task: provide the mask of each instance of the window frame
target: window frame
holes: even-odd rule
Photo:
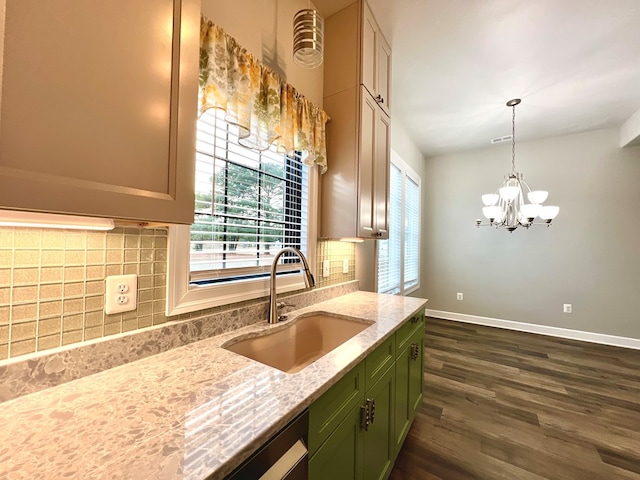
[[[422,199],[422,192],[421,177],[391,148],[390,162],[400,171],[401,179],[401,213],[400,225],[404,225],[406,220],[406,191],[407,177],[418,186],[419,199]],[[400,273],[399,284],[397,295],[407,295],[420,289],[421,279],[421,251],[419,241],[418,244],[417,259],[418,263],[418,273],[416,283],[407,289],[405,289],[405,229],[401,228],[400,248],[401,248],[399,269]],[[376,243],[375,254],[375,266],[376,270],[374,290],[379,293],[379,280],[378,273],[379,255],[379,243]],[[421,200],[418,203],[418,240],[421,236],[422,216]],[[385,241],[389,242],[388,238],[387,240],[378,240],[377,242]]]
[[[168,317],[268,296],[270,291],[270,276],[224,281],[212,284],[196,285],[191,282],[190,261],[190,233],[191,225],[176,225],[168,227],[166,305],[165,312]],[[308,196],[306,254],[311,271],[315,274],[318,203],[318,166],[308,166],[309,175]],[[278,274],[278,293],[293,291],[306,288],[302,272]],[[306,243],[304,237],[300,243]],[[195,213],[195,198],[193,209]]]

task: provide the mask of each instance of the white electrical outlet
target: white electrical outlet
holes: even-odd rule
[[[457,294],[457,300],[462,301],[463,299],[463,293],[459,292]]]
[[[325,278],[330,276],[331,269],[330,266],[330,260],[326,259],[328,260],[324,260],[323,263],[322,276]]]
[[[343,260],[342,267],[342,272],[343,274],[347,274],[349,271],[349,262],[348,258],[344,258]]]
[[[111,314],[118,313],[137,309],[137,275],[131,274],[129,275],[108,276],[106,279],[105,294],[105,314]]]
[[[567,313],[571,314],[572,312],[572,304],[563,304],[563,313]]]

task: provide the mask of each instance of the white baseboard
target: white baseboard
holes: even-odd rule
[[[630,338],[597,333],[587,332],[557,327],[533,324],[501,319],[436,310],[426,309],[426,315],[447,320],[452,320],[461,322],[481,325],[557,337],[588,342],[615,346],[640,350],[640,339]]]

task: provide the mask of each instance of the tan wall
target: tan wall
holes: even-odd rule
[[[0,360],[163,323],[174,318],[167,319],[164,314],[166,271],[166,231],[162,229],[149,230],[133,228],[121,229],[105,233],[5,228],[0,230]],[[292,61],[292,18],[297,11],[308,6],[308,0],[202,0],[203,14],[222,27],[250,52],[257,56],[313,102],[322,106],[322,67],[310,70],[298,67]],[[319,287],[355,280],[355,249],[353,245],[336,242],[319,242],[317,249],[317,283]],[[104,315],[104,279],[107,275],[136,272],[139,276],[139,304],[136,311],[113,315]],[[331,275],[327,278],[321,277],[322,263],[326,258],[331,261]],[[349,273],[342,274],[342,261],[346,257],[349,263]],[[192,317],[215,309],[187,314]]]
[[[232,36],[246,49],[279,74],[290,84],[318,106],[322,106],[323,90],[323,73],[322,66],[315,69],[300,68],[293,61],[293,15],[301,9],[308,8],[308,0],[202,0],[202,13]]]
[[[4,40],[5,20],[6,4],[6,0],[0,0],[0,52],[4,52]],[[4,55],[0,55],[0,108],[2,104],[2,98],[1,91],[2,93],[3,73],[3,69]]]
[[[517,144],[516,165],[532,188],[548,190],[550,194],[547,203],[560,205],[560,213],[550,228],[541,226],[509,232],[490,228],[476,228],[474,219],[482,217],[480,195],[494,191],[510,169],[511,146],[505,145],[427,159],[423,187],[426,191],[426,225],[422,250],[426,254],[425,281],[426,294],[431,309],[635,338],[640,338],[639,312],[640,308],[640,228],[637,211],[640,200],[640,147],[619,149],[619,129],[610,129]],[[563,303],[572,303],[573,314],[562,314]],[[456,301],[456,292],[464,293],[464,301]]]

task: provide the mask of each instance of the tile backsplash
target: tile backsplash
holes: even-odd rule
[[[126,332],[185,318],[211,313],[215,309],[167,318],[165,313],[167,255],[167,229],[119,228],[106,232],[0,227],[0,360]],[[317,243],[316,262],[316,280],[319,288],[355,280],[355,247],[352,243],[321,241]],[[105,277],[120,274],[138,274],[138,308],[134,311],[111,315],[104,314],[104,295]],[[331,262],[331,274],[322,278],[322,264],[325,259]],[[348,261],[348,273],[343,273],[343,259]]]

